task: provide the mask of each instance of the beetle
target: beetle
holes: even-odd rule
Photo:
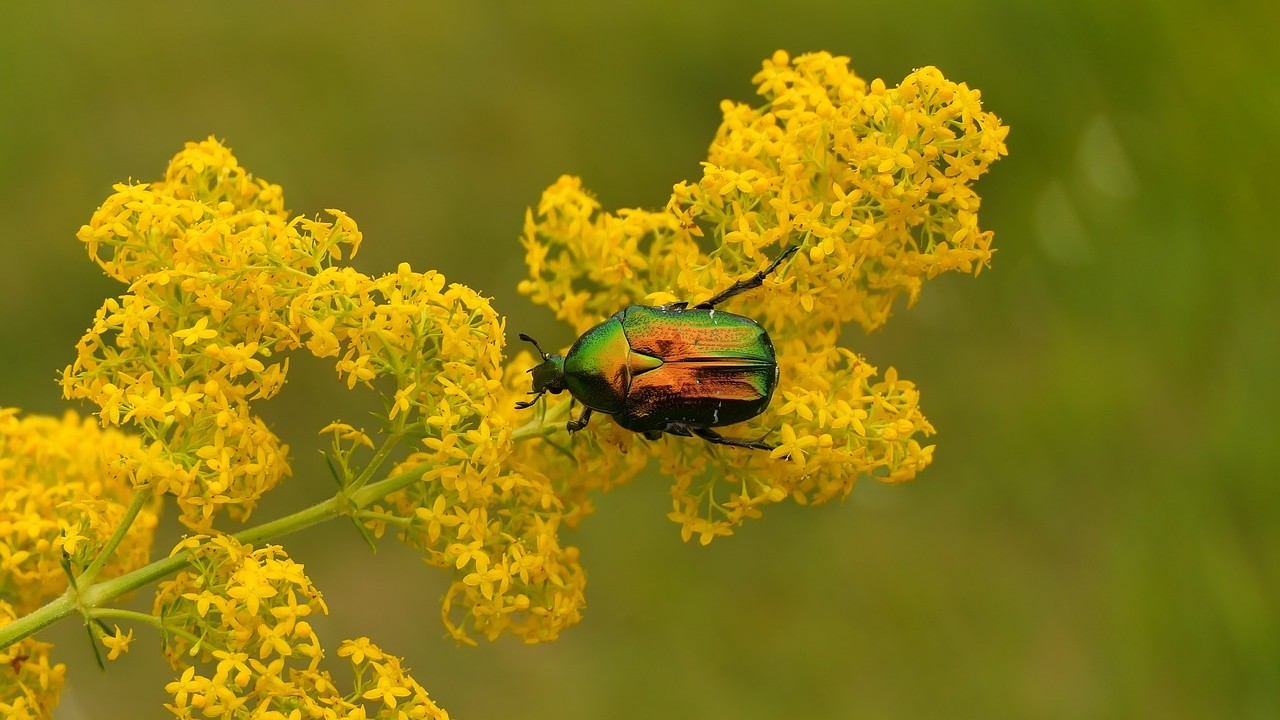
[[[656,306],[630,305],[582,334],[565,355],[546,353],[531,336],[521,333],[519,337],[535,346],[543,361],[532,369],[532,400],[517,403],[518,410],[530,407],[545,393],[557,394],[566,390],[585,407],[580,415],[566,423],[570,434],[586,427],[594,411],[611,415],[619,425],[655,441],[665,433],[688,437],[696,436],[715,444],[766,450],[776,447],[762,441],[723,436],[713,428],[739,423],[757,416],[768,406],[778,381],[778,366],[772,341],[764,328],[750,318],[717,310],[715,306],[756,287],[799,247],[791,246],[751,278],[738,281],[706,301],[691,307],[685,301]]]

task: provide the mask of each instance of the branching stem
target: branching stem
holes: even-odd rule
[[[0,628],[0,648],[7,648],[68,615],[78,612],[88,617],[103,617],[103,606],[115,599],[188,567],[191,560],[189,553],[185,550],[120,576],[92,584],[85,582],[91,570],[96,574],[109,554],[123,537],[125,530],[117,529],[104,551],[80,579],[77,590],[72,588],[40,608]],[[233,536],[242,543],[253,544],[279,538],[367,506],[421,479],[427,468],[420,466],[356,489],[348,495],[343,491],[331,498],[286,516],[249,528]],[[147,499],[140,490],[130,507],[129,524]],[[122,522],[121,527],[127,529],[127,524]]]
[[[110,538],[90,565],[77,579],[76,585],[82,587],[91,585],[101,571],[110,560],[116,549],[127,533],[142,508],[152,498],[153,490],[149,484],[135,490],[134,495],[125,515]]]

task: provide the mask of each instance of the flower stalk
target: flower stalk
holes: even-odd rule
[[[77,612],[90,616],[98,609],[118,598],[189,567],[192,558],[189,551],[184,550],[117,577],[91,584],[84,580],[88,573],[81,575],[78,591],[71,589],[34,611],[0,628],[0,650],[26,638],[61,619]],[[359,489],[349,497],[342,493],[291,514],[252,527],[233,535],[241,543],[252,544],[278,539],[332,519],[364,508],[421,479],[424,469],[414,468],[376,482]],[[147,493],[140,490],[136,497],[141,498]],[[134,501],[140,508],[144,499]]]
[[[133,498],[125,513],[124,517],[119,523],[115,531],[90,565],[77,579],[76,586],[88,586],[92,584],[111,557],[142,509],[153,498],[153,488],[148,484],[135,490]]]

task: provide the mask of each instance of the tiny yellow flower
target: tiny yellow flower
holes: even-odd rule
[[[102,639],[103,644],[109,649],[108,660],[114,661],[122,654],[128,652],[129,646],[133,639],[133,630],[123,631],[116,625],[114,635],[104,636]]]
[[[203,340],[208,340],[217,337],[217,331],[208,328],[208,317],[201,317],[192,327],[176,331],[172,334],[174,338],[182,341],[183,345],[188,347]]]
[[[388,417],[393,419],[399,414],[408,412],[411,406],[412,398],[417,387],[417,383],[411,383],[396,392]]]
[[[380,649],[366,637],[362,637],[344,641],[337,652],[340,657],[349,657],[353,663],[358,665],[363,664],[367,661],[381,661],[384,656]]]
[[[397,698],[410,696],[410,689],[400,685],[397,679],[387,674],[380,674],[375,687],[366,691],[361,695],[365,699],[384,702],[389,708],[395,709],[398,703]]]

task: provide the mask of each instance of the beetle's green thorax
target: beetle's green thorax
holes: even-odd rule
[[[630,364],[638,358],[632,353],[619,316],[614,316],[583,333],[567,353],[564,365],[565,381],[568,391],[586,407],[610,414],[624,412],[626,394],[634,371]]]
[[[566,388],[564,367],[565,361],[564,357],[558,354],[549,354],[544,356],[543,362],[531,369],[532,377],[532,388],[534,393],[550,392],[554,394],[560,393]]]

